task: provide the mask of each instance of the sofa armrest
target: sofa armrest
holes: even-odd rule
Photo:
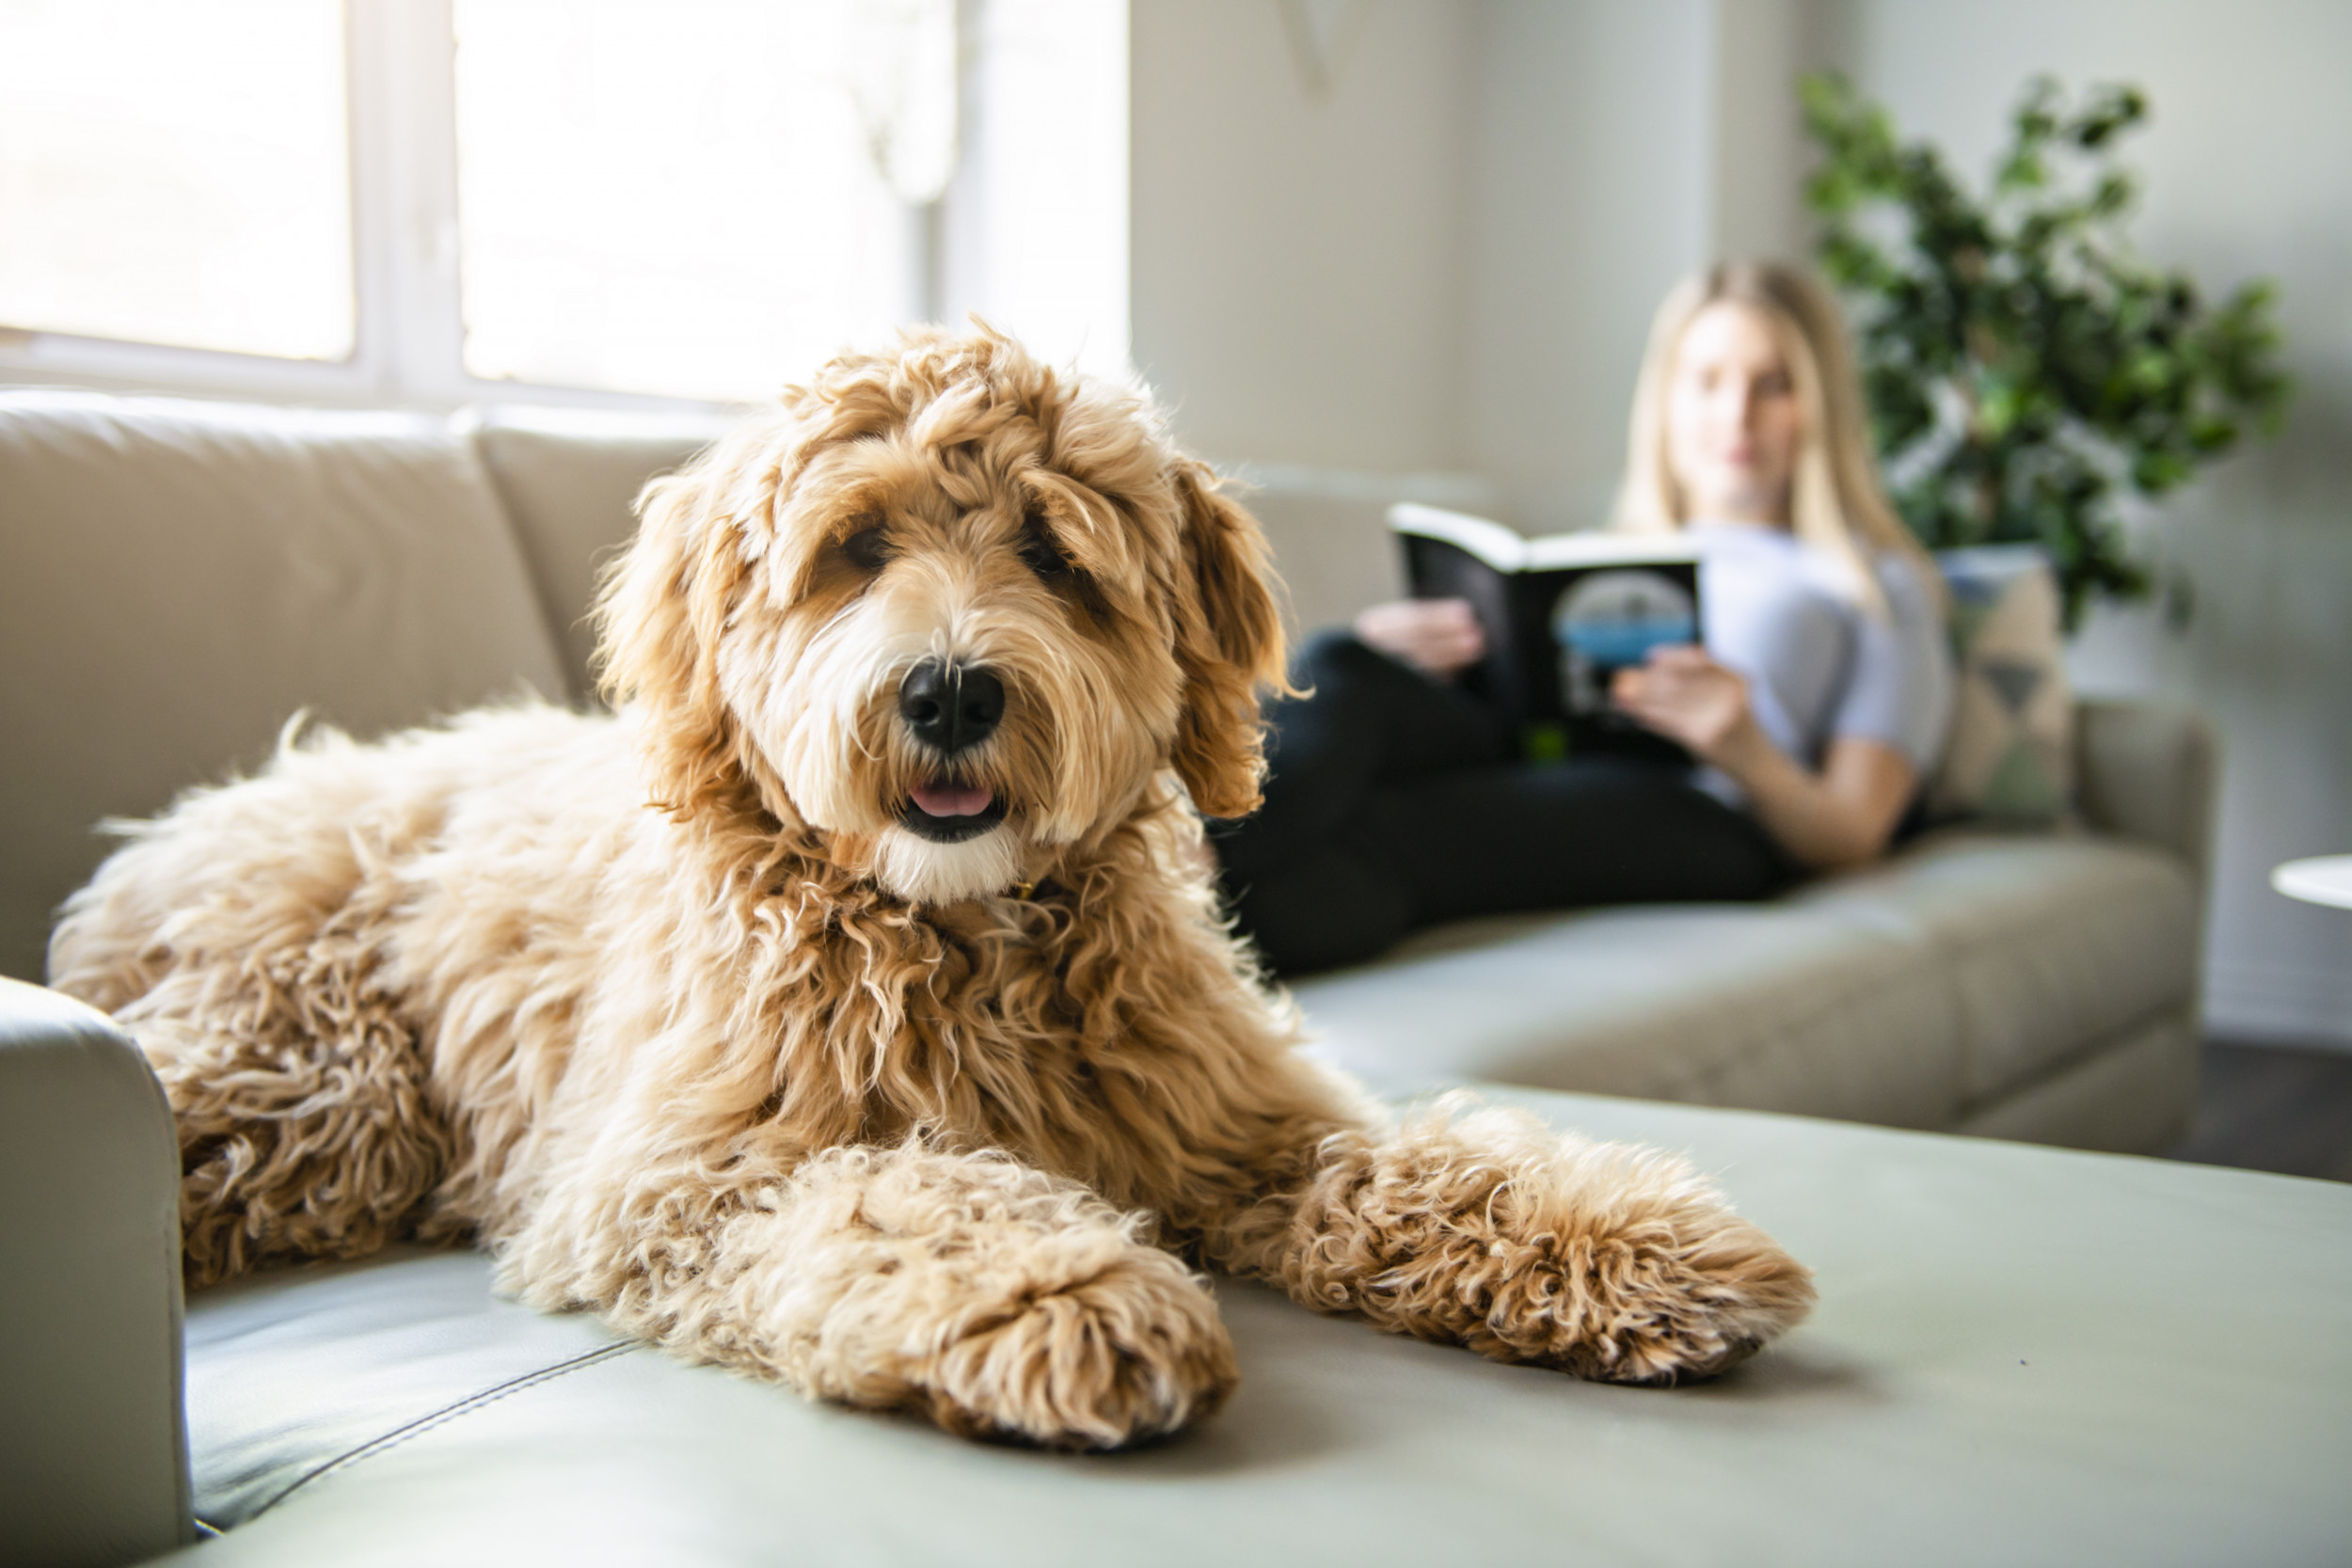
[[[2200,712],[2185,705],[2136,699],[2087,698],[2078,702],[2075,750],[2078,800],[2085,818],[2095,829],[2165,848],[2183,858],[2202,883],[2209,871],[2219,746],[2211,725]]]
[[[103,1015],[55,991],[0,977],[0,1509],[11,1564],[115,1564],[151,1557],[193,1540],[183,1395],[178,1151],[171,1115],[155,1076],[133,1042]]]

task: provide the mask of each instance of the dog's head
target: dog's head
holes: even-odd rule
[[[1255,807],[1263,766],[1258,691],[1281,681],[1283,644],[1263,535],[1202,465],[1176,452],[1143,398],[1042,366],[1010,340],[983,327],[965,334],[916,330],[889,353],[844,355],[680,472],[647,488],[638,539],[607,577],[598,599],[603,688],[637,725],[656,800],[680,816],[765,815],[845,869],[911,901],[936,904],[1006,890],[1060,847],[1090,842],[1140,806],[1161,770],[1172,768],[1203,813],[1236,816]]]

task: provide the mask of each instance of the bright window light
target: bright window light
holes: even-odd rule
[[[232,6],[173,0],[0,0],[0,326],[304,359],[342,359],[354,347],[355,315],[342,6],[336,0],[240,0]]]
[[[991,0],[979,12],[978,80],[973,115],[973,201],[979,222],[964,232],[959,255],[963,287],[950,303],[976,309],[1047,359],[1118,379],[1129,374],[1128,7],[1101,0]]]
[[[619,406],[765,400],[847,344],[877,345],[905,322],[984,316],[1052,362],[1127,375],[1127,4],[1112,0],[0,0],[0,377],[448,407],[484,397]]]
[[[918,230],[887,174],[926,180],[942,156],[909,142],[937,124],[915,123],[892,145],[894,90],[876,91],[869,8],[802,0],[455,0],[459,263],[467,370],[485,378],[723,400],[766,398],[848,341],[872,341],[911,314]],[[909,46],[911,70],[952,57],[953,43],[924,36],[926,16],[952,29],[952,8],[916,6],[889,40]]]

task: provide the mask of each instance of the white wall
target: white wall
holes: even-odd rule
[[[1511,520],[1536,531],[1592,525],[1605,513],[1623,460],[1627,403],[1656,301],[1706,254],[1711,215],[1710,3],[1707,0],[1652,0],[1641,5],[1499,0],[1481,7],[1471,291],[1469,464],[1499,482]]]
[[[1804,206],[1802,187],[1813,163],[1793,86],[1799,74],[1819,68],[1829,53],[1827,31],[1833,18],[1820,0],[1717,0],[1712,7],[1713,182],[1709,257],[1763,256],[1800,261],[1808,256],[1816,232]]]
[[[1629,398],[1654,309],[1674,282],[1715,258],[1731,255],[1804,256],[1811,241],[1800,192],[1808,163],[1791,84],[1824,50],[1823,21],[1816,0],[1480,0],[1470,300],[1470,466],[1498,482],[1511,520],[1535,531],[1594,526],[1607,514],[1621,471]]]
[[[961,118],[961,165],[936,214],[933,319],[956,324],[976,312],[1049,360],[1116,378],[1130,372],[1128,8],[1104,0],[990,0],[962,8],[979,35],[968,40]]]
[[[2256,276],[2278,279],[2288,364],[2300,385],[2282,439],[2243,451],[2142,525],[2144,546],[2188,570],[2197,587],[2198,611],[2185,636],[2173,636],[2148,611],[2101,613],[2077,641],[2072,668],[2090,690],[2169,693],[2193,701],[2219,722],[2227,749],[2208,971],[2208,1013],[2217,1033],[2352,1041],[2352,915],[2293,903],[2267,889],[2267,868],[2289,857],[2352,850],[2352,8],[2334,0],[1980,0],[1966,8],[1870,0],[1832,8],[1825,38],[1864,88],[1886,103],[1905,131],[1931,135],[1971,174],[1982,173],[2018,86],[2034,71],[2053,71],[2071,84],[2128,79],[2151,91],[2154,119],[2126,149],[2145,181],[2146,203],[2131,232],[2152,261],[2185,267],[2216,293]]]
[[[1136,367],[1175,408],[1178,432],[1192,447],[1221,460],[1261,460],[1368,470],[1441,469],[1459,461],[1466,368],[1462,323],[1473,8],[1454,0],[1371,0],[1343,36],[1330,94],[1318,99],[1301,77],[1279,8],[1269,0],[1132,0],[1132,336]]]

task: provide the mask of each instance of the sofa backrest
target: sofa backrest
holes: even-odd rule
[[[368,736],[528,690],[561,702],[573,689],[522,552],[473,444],[438,417],[401,413],[306,411],[45,390],[0,391],[0,973],[39,979],[54,907],[87,877],[109,845],[92,830],[103,816],[151,815],[185,787],[258,765],[296,711]]]
[[[635,499],[650,479],[676,468],[724,431],[729,421],[722,416],[663,416],[529,408],[487,407],[459,415],[457,427],[468,432],[493,481],[530,568],[546,620],[554,632],[564,659],[567,696],[579,703],[592,701],[594,634],[588,616],[598,572],[635,532]]]

